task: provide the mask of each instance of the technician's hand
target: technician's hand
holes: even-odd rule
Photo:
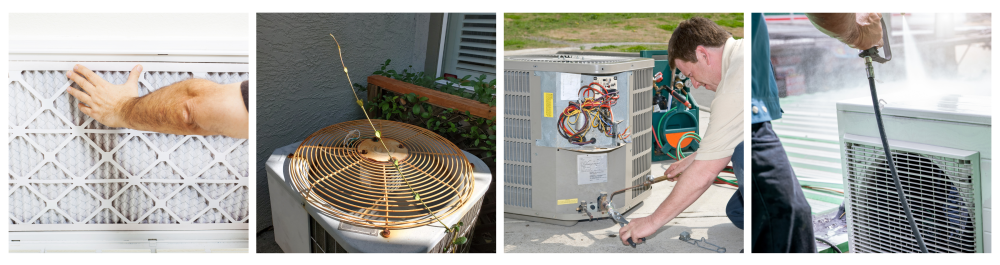
[[[67,72],[67,77],[76,83],[83,91],[70,87],[68,89],[68,93],[75,97],[80,101],[79,108],[83,113],[93,118],[97,121],[111,127],[127,127],[122,113],[123,105],[130,100],[138,97],[138,80],[142,69],[142,65],[136,65],[131,71],[128,79],[126,83],[121,85],[112,84],[106,81],[89,69],[81,65],[77,64],[72,71]]]
[[[835,38],[855,49],[868,49],[874,47],[879,47],[883,46],[882,39],[881,14],[877,13],[808,13],[807,16],[817,29],[831,37]]]
[[[691,165],[695,159],[697,152],[696,152],[676,162],[671,164],[665,172],[663,176],[667,176],[667,180],[672,182],[677,180],[677,177]]]
[[[632,238],[633,242],[637,244],[643,243],[641,239],[651,235],[664,225],[658,222],[651,216],[633,219],[626,226],[619,228],[619,237],[624,245],[628,246],[627,239]]]
[[[874,47],[879,47],[883,46],[882,38],[881,13],[857,13],[855,16],[855,21],[858,31],[856,35],[845,39],[843,41],[853,48],[865,50]]]

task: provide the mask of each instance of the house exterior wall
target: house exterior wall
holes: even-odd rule
[[[256,88],[257,131],[256,170],[257,232],[271,225],[271,212],[265,164],[274,149],[301,140],[320,129],[337,123],[364,118],[364,114],[357,106],[349,84],[342,70],[336,44],[329,34],[334,34],[340,43],[344,58],[354,83],[367,84],[366,78],[387,59],[393,60],[389,67],[399,70],[411,65],[417,71],[423,71],[426,62],[427,34],[431,14],[270,14],[258,13],[256,17],[256,74],[256,80],[250,81]],[[358,94],[365,101],[366,94]]]

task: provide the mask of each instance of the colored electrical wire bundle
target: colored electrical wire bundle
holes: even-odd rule
[[[560,135],[573,144],[580,145],[592,144],[596,142],[595,138],[587,139],[586,135],[593,128],[607,137],[619,139],[628,142],[627,138],[631,136],[628,126],[621,134],[617,130],[617,126],[621,121],[616,122],[611,108],[616,105],[619,98],[618,90],[614,89],[610,90],[598,83],[594,82],[580,88],[578,92],[580,99],[576,101],[570,101],[568,106],[561,113],[557,123]]]

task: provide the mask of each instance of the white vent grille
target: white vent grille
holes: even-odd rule
[[[929,252],[976,252],[978,229],[975,198],[974,167],[972,160],[961,159],[902,151],[893,149],[893,157],[902,186],[914,218]],[[885,161],[884,150],[879,146],[847,142],[845,152],[847,164],[847,184],[852,222],[852,249],[858,252],[920,252],[911,232],[910,226],[899,202],[895,186]]]
[[[446,40],[444,64],[444,72],[456,75],[460,78],[471,74],[474,78],[484,74],[488,75],[488,80],[495,78],[496,68],[496,13],[457,13],[449,15],[449,25]]]
[[[86,230],[172,230],[247,229],[249,220],[248,179],[248,144],[247,140],[218,136],[203,137],[164,134],[108,127],[95,121],[78,110],[76,99],[66,93],[67,86],[77,86],[66,78],[64,69],[72,68],[72,63],[52,62],[12,62],[9,86],[9,165],[9,222],[11,231]],[[194,77],[203,78],[222,83],[240,82],[248,79],[245,64],[143,63],[145,70],[140,77],[139,94],[144,95],[175,82]],[[128,71],[95,71],[98,75],[112,83],[121,84],[127,80]],[[94,69],[130,69],[136,63],[87,63]]]

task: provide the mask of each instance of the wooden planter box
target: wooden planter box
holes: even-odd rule
[[[380,95],[382,90],[388,90],[403,95],[412,93],[429,98],[425,103],[444,108],[450,108],[456,111],[463,112],[468,111],[472,115],[483,118],[492,119],[496,117],[496,107],[485,104],[478,101],[419,86],[412,84],[396,80],[388,77],[377,75],[368,76],[368,96],[369,100],[376,98]]]

